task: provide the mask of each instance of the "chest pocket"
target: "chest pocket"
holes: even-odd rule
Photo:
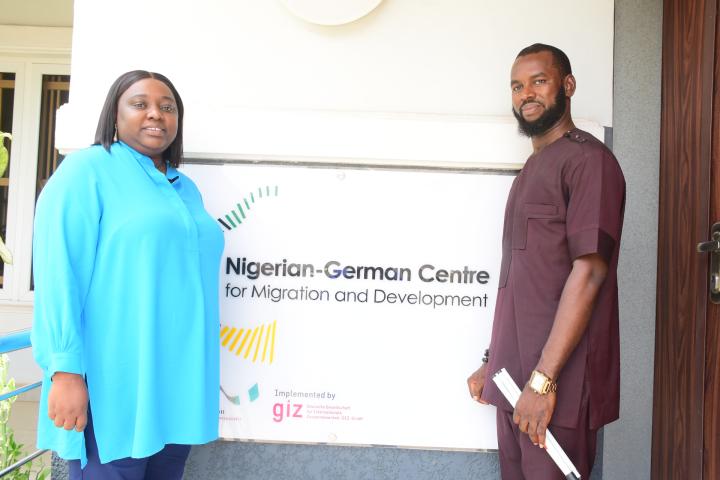
[[[515,211],[513,222],[512,243],[512,249],[517,249],[522,250],[526,248],[527,244],[527,237],[529,222],[534,219],[543,219],[556,218],[558,211],[557,205],[536,203],[523,203]]]

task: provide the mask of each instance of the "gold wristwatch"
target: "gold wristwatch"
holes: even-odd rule
[[[551,392],[557,392],[557,384],[553,380],[543,373],[537,370],[533,370],[528,385],[533,391],[539,395],[546,395]]]

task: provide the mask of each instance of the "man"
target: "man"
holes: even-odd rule
[[[475,400],[497,406],[497,429],[502,479],[540,480],[565,478],[544,449],[548,425],[584,479],[588,479],[595,458],[597,429],[619,417],[619,356],[617,282],[616,272],[625,198],[625,180],[615,157],[600,141],[575,127],[571,115],[571,99],[577,87],[568,58],[562,51],[549,45],[535,44],[520,51],[511,69],[512,108],[521,132],[532,139],[533,152],[513,184],[506,207],[501,272],[491,342],[481,367],[468,378],[469,391]],[[489,377],[504,367],[523,391],[514,411]]]

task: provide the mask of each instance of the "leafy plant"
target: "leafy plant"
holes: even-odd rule
[[[24,451],[24,445],[16,442],[12,428],[8,424],[13,403],[17,400],[17,396],[14,396],[0,402],[0,470],[5,469],[27,455]],[[3,480],[44,480],[49,478],[50,473],[50,469],[40,461],[39,463],[40,467],[37,472],[32,472],[32,466],[33,462],[29,462],[12,472],[3,477]],[[14,378],[8,378],[9,357],[5,354],[0,354],[0,394],[8,393],[16,388],[16,386]]]
[[[4,144],[4,140],[7,136],[8,140],[12,140],[12,136],[11,134],[0,131],[0,178],[3,176],[7,168],[9,160],[9,154],[7,149]],[[0,260],[7,264],[12,264],[12,257],[11,253],[4,243],[2,237],[0,237]]]
[[[4,243],[2,239],[2,237],[0,237],[0,260],[7,264],[12,264],[13,261],[11,252],[9,250]]]
[[[0,177],[3,176],[7,168],[9,161],[9,154],[7,149],[4,145],[4,140],[6,137],[10,140],[12,140],[12,135],[8,133],[2,132],[0,130]]]

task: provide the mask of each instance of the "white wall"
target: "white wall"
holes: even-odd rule
[[[534,1],[522,0],[511,4],[470,0],[386,0],[368,16],[345,26],[327,27],[309,24],[292,15],[279,1],[223,0],[194,1],[152,2],[129,0],[121,10],[108,0],[76,0],[75,8],[71,102],[63,111],[60,134],[61,147],[78,148],[92,141],[97,116],[110,83],[123,71],[139,68],[163,72],[175,82],[187,106],[186,150],[189,156],[240,157],[314,157],[426,161],[517,163],[523,160],[528,143],[517,136],[510,116],[509,69],[518,50],[536,41],[557,44],[574,60],[580,89],[573,101],[575,116],[604,126],[612,123],[612,52],[613,0],[555,0],[553,9],[538,9]],[[502,126],[487,139],[506,146],[517,145],[498,157],[497,151],[480,148],[486,123]]]

